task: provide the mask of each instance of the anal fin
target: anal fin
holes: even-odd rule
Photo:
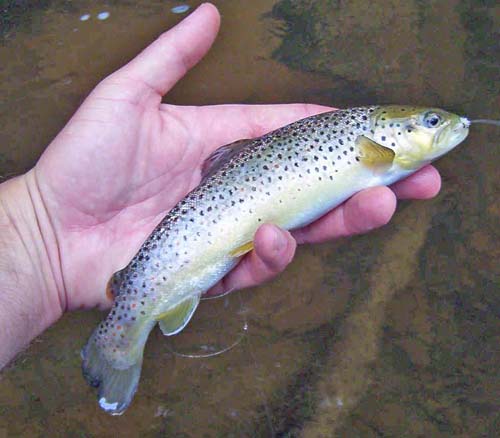
[[[192,317],[200,301],[200,295],[196,296],[183,301],[175,307],[160,315],[156,319],[158,320],[160,329],[165,336],[175,335],[184,329]]]

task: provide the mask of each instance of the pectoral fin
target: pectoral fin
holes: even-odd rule
[[[362,135],[357,138],[356,143],[360,153],[360,159],[362,163],[373,170],[382,171],[386,170],[392,166],[395,156],[395,152],[391,149],[381,145]]]
[[[250,241],[238,247],[229,253],[233,257],[240,257],[254,249],[253,241]]]
[[[200,296],[196,296],[182,302],[172,309],[162,314],[158,317],[159,325],[161,330],[165,336],[169,336],[174,335],[183,330],[190,320],[194,313],[200,301]]]

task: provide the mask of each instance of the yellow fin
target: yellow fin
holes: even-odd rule
[[[377,170],[386,170],[393,164],[395,153],[392,149],[385,147],[362,135],[357,138],[356,143],[360,152],[360,159],[363,164],[370,168]]]
[[[239,257],[249,252],[254,248],[253,241],[251,241],[242,245],[230,252],[231,257]]]
[[[179,333],[187,325],[198,305],[200,300],[200,296],[195,296],[195,297],[187,299],[168,311],[163,313],[156,318],[159,322],[160,328],[165,336],[170,336]]]

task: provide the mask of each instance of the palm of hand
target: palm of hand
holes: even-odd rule
[[[66,288],[71,288],[75,303],[68,302],[69,308],[99,302],[98,295],[103,299],[102,287],[104,279],[123,266],[158,221],[158,216],[169,210],[195,183],[199,173],[199,163],[204,152],[202,143],[188,144],[184,127],[167,112],[159,110],[160,96],[152,94],[146,102],[136,102],[132,99],[121,99],[112,96],[127,95],[127,84],[113,84],[111,88],[104,82],[95,90],[46,152],[36,168],[38,182],[50,211],[55,212],[53,220],[60,244],[61,259],[71,271],[65,277]]]

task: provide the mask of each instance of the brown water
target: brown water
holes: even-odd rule
[[[0,378],[0,436],[177,436],[188,437],[257,436],[305,437],[328,436],[497,436],[500,386],[499,218],[498,127],[474,125],[467,143],[438,162],[444,180],[442,193],[432,201],[403,203],[390,225],[368,235],[300,249],[292,266],[275,282],[222,300],[204,302],[187,331],[173,344],[154,331],[147,348],[141,385],[130,410],[122,417],[109,417],[98,410],[94,391],[87,387],[80,374],[80,348],[102,315],[96,311],[69,314],[32,344]],[[500,8],[495,1],[465,1],[433,2],[425,0],[372,2],[323,0],[234,2],[216,1],[223,17],[221,34],[209,56],[176,87],[167,100],[180,104],[289,102],[304,101],[340,106],[394,102],[441,106],[474,117],[500,118]],[[134,55],[152,39],[181,18],[169,12],[177,3],[166,1],[53,1],[38,2],[38,7],[27,7],[28,2],[5,2],[0,37],[0,117],[4,125],[0,137],[0,174],[8,176],[28,169],[95,84]],[[244,320],[248,322],[248,335],[232,351],[210,359],[187,359],[172,354],[170,350],[219,338],[222,327],[230,327],[228,340],[238,338]],[[105,9],[112,14],[103,22],[94,16]],[[88,12],[94,17],[83,23],[78,18]]]

